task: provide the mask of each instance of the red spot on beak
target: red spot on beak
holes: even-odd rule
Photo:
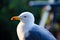
[[[21,19],[17,17],[19,16],[14,16],[10,19],[13,20],[19,20]]]
[[[14,18],[14,17],[10,19],[12,20],[17,20]]]
[[[15,20],[15,18],[12,19]]]

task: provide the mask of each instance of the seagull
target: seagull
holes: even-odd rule
[[[19,20],[20,21],[18,25],[17,26],[17,33],[19,40],[56,40],[56,39],[48,30],[43,27],[41,27],[38,25],[34,23],[35,19],[33,14],[30,12],[22,12],[21,14],[17,16],[14,16],[10,19],[13,20]]]

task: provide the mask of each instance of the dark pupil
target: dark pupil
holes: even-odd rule
[[[23,17],[26,18],[26,16]]]

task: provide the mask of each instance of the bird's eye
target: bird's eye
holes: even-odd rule
[[[24,16],[25,19],[27,16]]]

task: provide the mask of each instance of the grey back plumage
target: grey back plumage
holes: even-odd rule
[[[29,32],[29,36],[25,39],[28,40],[56,40],[56,38],[46,29],[41,27],[41,29],[38,25],[34,25],[34,26]]]

